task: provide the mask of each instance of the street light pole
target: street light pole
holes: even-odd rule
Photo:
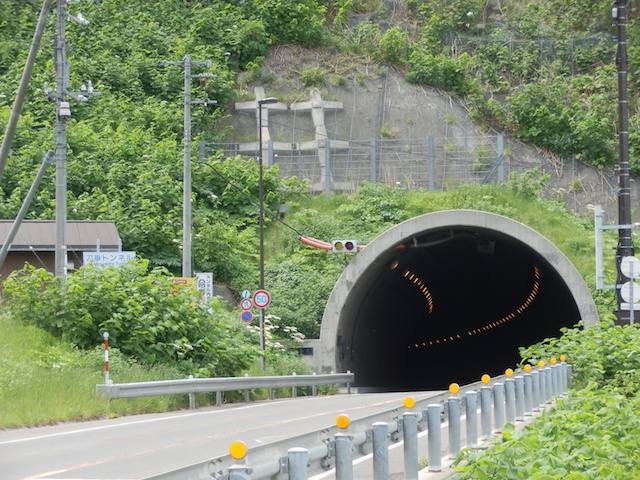
[[[263,142],[263,125],[262,106],[268,104],[273,104],[278,102],[277,98],[270,97],[257,101],[258,107],[259,139],[259,155],[258,159],[259,171],[259,253],[259,289],[264,291],[264,199],[263,170],[263,153],[264,149]],[[262,367],[264,370],[265,362],[265,315],[264,308],[260,308],[260,346],[262,353]]]

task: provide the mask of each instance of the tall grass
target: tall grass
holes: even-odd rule
[[[0,316],[0,328],[3,333],[0,337],[0,428],[40,425],[63,421],[115,417],[127,414],[167,411],[185,407],[188,403],[186,396],[173,396],[115,400],[110,401],[97,394],[95,390],[96,383],[104,383],[102,351],[98,348],[91,352],[82,352],[35,327],[19,325],[6,316]],[[119,382],[146,381],[181,377],[178,372],[169,368],[150,368],[135,364],[122,357],[117,351],[112,351],[110,358],[112,380]]]

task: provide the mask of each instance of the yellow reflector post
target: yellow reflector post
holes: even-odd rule
[[[524,369],[526,372],[530,372],[532,368],[530,364],[526,364],[525,366],[524,364]]]
[[[341,429],[345,429],[350,425],[350,421],[349,417],[345,414],[340,414],[336,419],[336,425]]]
[[[566,356],[564,355],[562,355],[558,358],[560,358],[560,361],[565,362],[566,360]]]
[[[483,374],[481,378],[482,383],[487,384],[490,382],[491,378],[488,374]]]
[[[449,390],[451,394],[455,394],[459,392],[460,388],[460,386],[456,383],[451,383],[449,387]]]
[[[539,361],[538,363],[538,367],[542,368],[543,367],[545,366],[545,362],[543,361]]]
[[[556,362],[557,362],[555,358],[551,358],[550,361],[551,364],[556,364]]]
[[[231,455],[234,459],[239,460],[245,457],[247,453],[247,448],[245,443],[241,441],[236,441],[231,444],[229,451]]]
[[[403,403],[406,408],[410,409],[414,407],[416,403],[414,398],[412,397],[406,397]]]
[[[511,368],[507,368],[505,371],[505,375],[509,377],[513,376],[514,372]]]

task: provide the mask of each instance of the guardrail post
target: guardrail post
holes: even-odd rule
[[[532,412],[539,412],[540,410],[541,399],[540,382],[540,374],[537,370],[531,372],[532,382]]]
[[[351,382],[347,382],[346,384],[347,390],[347,394],[351,394]],[[346,373],[351,374],[351,371],[349,370],[348,369]]]
[[[506,379],[504,383],[505,393],[505,417],[506,423],[510,423],[515,424],[515,420],[516,416],[515,411],[516,403],[515,380],[510,378]]]
[[[525,397],[524,389],[524,378],[521,374],[515,377],[515,421],[524,421],[524,395]]]
[[[488,439],[491,435],[492,417],[491,413],[492,391],[492,387],[487,386],[481,387],[480,392],[481,421],[481,439]]]
[[[418,439],[417,435],[418,431],[418,419],[417,414],[410,412],[405,412],[402,419],[403,427],[402,426],[404,445],[404,460],[405,480],[418,480]]]
[[[455,459],[460,451],[461,445],[461,401],[460,397],[455,396],[448,399],[448,409],[449,431],[449,444],[450,458]]]
[[[543,409],[546,404],[547,398],[547,390],[546,386],[547,386],[546,372],[544,368],[540,368],[538,371],[539,375],[539,385],[540,383],[539,392],[540,392],[539,403],[540,408]]]
[[[560,380],[560,365],[556,364],[552,364],[553,378],[553,387],[554,397],[559,397],[561,393]]]
[[[563,393],[564,395],[568,395],[570,381],[571,381],[572,366],[570,364],[564,363],[562,365],[562,387]]]
[[[567,370],[566,374],[567,382],[567,392],[568,392],[572,382],[573,366],[574,365],[568,364],[566,366]]]
[[[195,394],[191,392],[191,393],[188,394],[189,405],[189,409],[193,410],[194,408],[195,410]],[[188,379],[193,379],[193,375],[189,375]]]
[[[236,441],[230,447],[230,453],[237,463],[228,468],[228,474],[228,480],[250,480],[253,469],[244,462],[246,462],[247,448],[243,441]]]
[[[296,386],[292,386],[292,398],[297,398],[297,388]],[[298,375],[294,372],[292,372],[292,375],[294,376]]]
[[[500,433],[504,425],[504,416],[505,412],[504,397],[504,383],[496,382],[493,387],[494,403],[494,412],[495,432]]]
[[[244,390],[244,397],[245,403],[249,403],[250,399],[250,391],[248,390]],[[246,373],[244,374],[245,378],[250,376],[248,375],[250,374]]]
[[[545,387],[547,395],[546,398],[546,403],[548,404],[552,403],[554,395],[553,386],[553,371],[551,367],[545,367],[546,383]]]
[[[335,468],[336,472],[336,480],[352,480],[353,476],[352,447],[352,436],[349,434],[339,433],[335,435],[335,446],[336,464]]]
[[[307,467],[308,461],[308,450],[300,447],[296,447],[288,450],[288,469],[289,475],[288,480],[308,480],[308,471]]]
[[[216,404],[217,406],[221,406],[223,403],[223,392],[221,391],[216,391]]]
[[[533,379],[530,373],[525,373],[524,376],[524,416],[531,416],[533,407]]]
[[[467,391],[465,395],[466,423],[466,428],[467,446],[470,448],[476,448],[477,446],[478,431],[477,402],[477,391]]]
[[[441,451],[441,410],[442,408],[440,404],[431,404],[427,406],[428,443],[428,471],[434,472],[438,472],[442,470]]]
[[[372,425],[373,461],[373,480],[388,480],[389,472],[388,430],[388,424],[384,422],[377,422]]]
[[[228,474],[229,472],[228,479],[231,480],[251,480],[252,469],[242,465],[234,465],[228,468]]]

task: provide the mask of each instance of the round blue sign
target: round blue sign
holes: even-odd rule
[[[247,323],[252,321],[253,317],[253,314],[249,311],[244,311],[243,313],[242,311],[241,317],[242,321]]]

